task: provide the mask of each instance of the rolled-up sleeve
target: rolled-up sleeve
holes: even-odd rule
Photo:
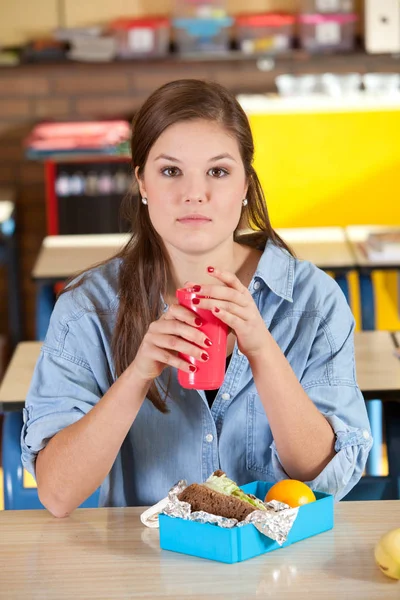
[[[21,454],[23,466],[35,477],[35,464],[37,455],[46,445],[51,438],[63,429],[76,422],[83,416],[97,403],[101,396],[98,384],[89,364],[85,359],[83,348],[86,335],[85,324],[75,316],[69,320],[62,316],[62,306],[58,305],[54,310],[47,335],[37,362],[23,412],[23,426],[21,434]]]
[[[312,489],[331,494],[338,500],[342,499],[356,484],[362,476],[373,441],[364,399],[356,381],[354,346],[354,319],[342,293],[338,288],[333,290],[326,307],[326,312],[320,316],[320,323],[308,357],[307,364],[300,382],[309,397],[331,425],[335,435],[335,455],[315,479],[306,482]],[[288,477],[281,464],[275,443],[271,443],[273,469],[279,479]]]

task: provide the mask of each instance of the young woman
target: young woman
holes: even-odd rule
[[[68,515],[101,485],[100,505],[151,505],[162,499],[179,478],[200,483],[219,467],[240,484],[257,479],[272,481],[288,478],[303,480],[315,489],[343,498],[361,477],[372,442],[365,406],[355,378],[353,336],[354,320],[337,283],[310,263],[297,260],[271,227],[262,190],[252,163],[254,147],[247,117],[233,96],[218,84],[192,80],[173,81],[154,92],[138,113],[133,123],[132,164],[142,200],[130,199],[131,240],[117,256],[73,281],[57,301],[26,403],[22,441],[23,465],[36,476],[40,500],[56,516]],[[192,367],[178,356],[180,352],[206,362],[208,345],[195,313],[175,303],[175,289],[188,285],[198,285],[206,297],[199,306],[213,311],[230,329],[225,380],[219,390],[208,392],[183,389],[177,381],[177,369],[188,370]]]

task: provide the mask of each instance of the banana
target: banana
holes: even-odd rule
[[[383,573],[387,576],[394,579],[400,580],[400,528],[390,531],[382,537],[375,547],[375,559],[377,564]]]

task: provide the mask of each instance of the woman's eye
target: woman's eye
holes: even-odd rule
[[[179,169],[176,167],[168,167],[161,170],[162,174],[164,174],[168,177],[176,177],[179,173]]]
[[[218,178],[224,177],[224,176],[228,175],[228,171],[222,168],[211,168],[209,172],[213,177]]]

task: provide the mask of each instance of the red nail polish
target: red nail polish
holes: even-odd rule
[[[220,309],[216,307],[215,306],[214,311],[215,313],[219,313],[220,311]]]
[[[189,367],[189,371],[193,373],[197,371],[197,367],[193,365],[190,365]]]
[[[213,273],[214,271],[214,267],[209,266],[207,269],[207,270],[209,273]]]
[[[200,327],[202,324],[202,320],[200,318],[196,318],[195,321],[194,320],[196,326]]]
[[[205,345],[209,347],[213,346],[212,345],[212,341],[210,339],[206,338],[204,342]]]
[[[200,303],[200,299],[196,298],[193,298],[192,300],[192,304],[197,305]]]
[[[195,292],[199,292],[201,290],[201,286],[200,285],[197,285],[193,286],[193,291]]]
[[[203,353],[202,352],[201,357],[203,361],[207,361],[209,359],[209,355],[205,353]]]

